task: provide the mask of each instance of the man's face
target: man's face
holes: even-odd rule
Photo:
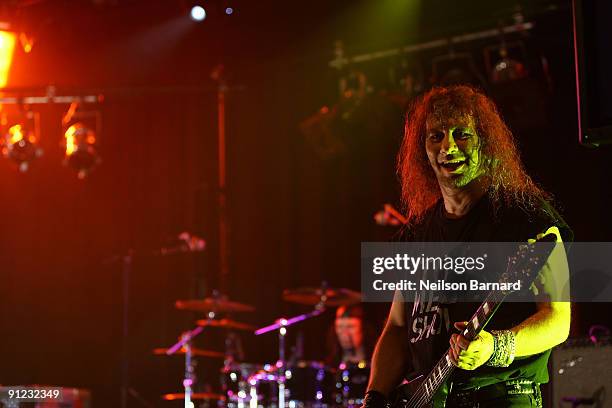
[[[361,319],[353,317],[337,317],[335,321],[335,329],[337,338],[342,349],[346,350],[355,349],[361,346],[363,342],[362,327],[362,323]]]
[[[456,188],[464,187],[482,174],[480,147],[480,140],[475,128],[474,120],[470,115],[459,119],[440,120],[430,117],[426,124],[425,147],[428,158],[440,185],[444,185]]]

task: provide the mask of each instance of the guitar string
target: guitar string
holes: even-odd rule
[[[426,380],[421,384],[408,402],[407,407],[412,408],[415,403],[414,408],[420,408],[429,401],[438,390],[442,382],[438,381],[439,382],[436,387],[432,387],[433,391],[430,395],[425,386]],[[448,353],[448,349],[444,356],[433,368],[432,372],[435,372],[436,369],[442,373],[441,378],[446,378],[454,370],[455,366],[451,364],[449,365],[446,359]],[[503,299],[497,299],[498,293],[491,291],[483,303],[487,303],[494,306],[490,308],[491,313]],[[483,309],[481,305],[472,317],[469,323],[472,323],[474,316],[478,316]],[[474,332],[470,330],[473,326],[472,324],[468,329],[468,332],[473,336]],[[439,367],[442,362],[444,362],[444,367],[440,369]],[[413,400],[417,397],[415,402]],[[479,316],[482,318],[485,316]]]
[[[437,391],[441,384],[442,383],[438,380],[439,383],[436,387],[432,387],[433,392],[430,394],[427,390],[423,391],[426,380],[422,383],[408,403],[408,407],[412,408],[413,406],[416,408],[420,407],[429,402],[431,398]],[[455,366],[449,363],[444,356],[434,367],[433,371],[437,370],[442,373],[440,377],[446,380],[448,375],[454,370]],[[491,311],[495,310],[495,305],[499,302],[494,293],[490,292],[484,303],[488,303],[494,307],[491,307]],[[479,315],[481,311],[485,312],[481,305],[473,317]],[[440,368],[441,362],[444,362],[444,367]],[[448,354],[448,349],[446,355]]]
[[[433,395],[438,389],[441,384],[440,382],[436,387],[431,389],[436,389],[430,395],[426,388],[424,393],[422,388],[426,385],[424,381],[419,387],[413,396],[408,402],[407,407],[412,408],[419,408],[428,403]],[[445,357],[438,362],[434,368],[434,371],[437,367],[437,369],[442,372],[441,378],[446,378],[454,370],[455,366],[451,364],[450,366]],[[492,303],[500,303],[497,299],[493,300],[489,300],[490,295],[485,302]],[[444,368],[440,369],[439,366],[441,362],[444,362]],[[477,315],[483,309],[479,308],[475,315]],[[495,306],[491,309],[491,310],[495,310]],[[415,402],[415,397],[417,397]]]

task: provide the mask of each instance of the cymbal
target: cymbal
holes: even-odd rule
[[[185,310],[201,312],[252,312],[256,310],[253,306],[223,299],[211,298],[210,297],[199,300],[177,300],[175,303],[175,307],[180,310]]]
[[[301,288],[284,290],[283,295],[283,300],[294,303],[309,305],[317,305],[323,298],[324,305],[330,307],[335,307],[343,305],[351,305],[361,302],[361,293],[359,292],[344,288],[328,288],[323,291],[323,288],[311,287],[303,287]]]
[[[208,399],[225,400],[225,396],[221,394],[211,393],[207,393],[209,392],[203,393],[200,392],[196,393],[191,393],[191,400],[206,400]],[[182,400],[186,397],[184,393],[171,393],[162,395],[162,399],[167,400]]]
[[[196,348],[192,347],[192,356],[202,357],[219,358],[224,358],[225,354],[221,352],[215,351]],[[153,354],[158,355],[166,355],[168,348],[157,348],[153,350]],[[184,355],[186,352],[185,346],[179,350],[172,355]]]
[[[257,328],[249,324],[236,321],[230,319],[224,318],[225,319],[212,320],[202,319],[197,321],[198,326],[213,327],[217,327],[221,328],[241,330],[249,331],[253,331]]]

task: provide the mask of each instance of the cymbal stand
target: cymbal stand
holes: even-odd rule
[[[196,377],[194,373],[194,364],[192,358],[192,352],[191,341],[196,337],[203,332],[205,326],[197,326],[197,327],[182,334],[180,340],[166,351],[166,355],[171,355],[185,347],[185,376],[183,380],[184,394],[184,408],[193,408],[194,404],[192,403],[191,398],[193,391],[192,387],[196,380]],[[215,319],[215,312],[212,311],[208,313],[207,321],[209,322]]]
[[[325,303],[327,299],[325,282],[322,286],[320,302],[316,304],[314,310],[308,313],[302,314],[288,319],[284,318],[279,319],[273,324],[259,329],[254,332],[255,335],[259,335],[267,333],[274,330],[278,330],[278,346],[279,344],[278,352],[279,358],[276,364],[278,392],[278,408],[285,408],[285,369],[287,365],[285,354],[285,337],[287,333],[287,327],[322,314],[325,310]]]
[[[287,331],[286,327],[287,325],[287,319],[279,319],[279,324],[280,326],[278,331],[279,347],[279,359],[276,364],[278,375],[277,374],[278,394],[278,407],[285,407],[285,370],[286,366],[285,351],[285,338]]]

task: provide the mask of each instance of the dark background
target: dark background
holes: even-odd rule
[[[499,102],[504,116],[520,142],[525,162],[531,175],[555,196],[578,241],[610,241],[610,149],[588,149],[578,145],[570,9],[567,1],[424,2],[393,9],[400,1],[316,1],[301,3],[270,1],[208,1],[208,18],[199,25],[187,19],[189,3],[132,1],[15,1],[4,4],[0,10],[35,33],[37,41],[31,55],[17,51],[9,85],[15,87],[55,84],[61,94],[99,92],[105,94],[100,152],[103,162],[86,180],[78,180],[71,169],[61,165],[61,118],[66,105],[36,106],[42,117],[42,146],[46,153],[23,175],[7,160],[0,161],[0,339],[0,384],[51,384],[92,389],[95,407],[118,407],[121,366],[122,268],[116,257],[132,249],[141,255],[161,246],[185,229],[205,237],[208,247],[204,253],[160,257],[136,255],[130,280],[130,381],[132,388],[157,407],[160,393],[180,391],[182,362],[174,357],[153,357],[152,348],[169,346],[198,315],[173,310],[174,300],[207,295],[222,284],[230,298],[256,306],[257,312],[232,317],[260,326],[309,309],[281,301],[284,288],[318,285],[323,279],[331,285],[359,289],[359,241],[388,239],[395,230],[374,224],[373,215],[385,202],[398,203],[393,165],[403,123],[403,107],[374,91],[352,121],[338,131],[346,149],[332,158],[322,159],[299,131],[299,123],[323,106],[336,103],[339,73],[326,65],[333,58],[334,40],[343,39],[347,52],[366,52],[509,24],[520,3],[526,20],[536,22],[536,28],[521,40],[526,46],[530,79],[507,86],[481,85]],[[229,87],[227,112],[230,272],[223,283],[218,275],[217,196],[216,86],[209,73],[223,63]],[[306,358],[321,359],[325,353],[324,340],[332,315],[299,325],[306,338]],[[263,362],[276,359],[276,337],[272,334],[258,338],[243,333],[248,361]],[[591,324],[611,321],[598,305],[575,305],[572,335],[583,335]],[[489,39],[458,46],[455,51],[471,53],[484,77],[483,48],[500,40]],[[449,52],[439,48],[410,57],[423,67],[423,83],[428,84],[431,57]],[[198,346],[222,350],[222,335],[212,330],[198,341]],[[387,305],[368,305],[370,322],[379,327],[384,320]],[[220,362],[202,363],[200,375],[215,383]],[[222,12],[229,4],[236,10],[230,17]],[[541,66],[546,57],[548,76]],[[132,397],[129,406],[140,406]]]

